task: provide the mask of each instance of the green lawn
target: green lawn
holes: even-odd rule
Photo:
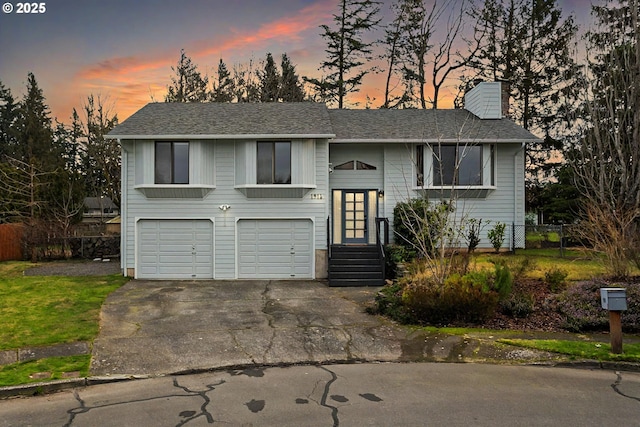
[[[98,334],[100,308],[108,294],[125,284],[129,279],[120,275],[87,277],[74,277],[24,276],[23,271],[32,265],[26,262],[1,262],[0,267],[0,337],[0,350],[10,350],[19,348],[82,341],[92,341]],[[0,367],[0,386],[5,386],[60,379],[64,373],[74,372],[80,377],[85,377],[89,374],[90,355],[56,357],[17,363]],[[44,378],[34,377],[35,373],[47,373]]]
[[[490,253],[484,253],[478,254],[475,260],[478,266],[490,266],[492,261],[505,260],[512,270],[516,266],[526,258],[529,259],[530,266],[526,269],[525,277],[540,279],[545,278],[545,273],[555,268],[563,270],[568,273],[567,280],[572,281],[587,280],[605,275],[606,272],[604,264],[598,255],[590,251],[578,249],[570,249],[564,251],[564,257],[560,257],[560,253],[559,249],[527,249],[525,250],[516,250],[516,254],[504,253],[498,255]]]
[[[128,278],[119,275],[92,277],[69,277],[23,276],[22,272],[29,267],[30,263],[0,262],[0,350],[14,349],[26,346],[35,346],[78,341],[90,341],[96,337],[99,329],[99,310],[107,295],[127,282]]]

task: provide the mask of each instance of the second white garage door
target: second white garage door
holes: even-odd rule
[[[262,279],[312,278],[313,272],[313,223],[309,220],[239,220],[237,229],[238,237],[238,277]]]

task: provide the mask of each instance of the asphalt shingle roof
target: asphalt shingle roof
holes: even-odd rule
[[[159,138],[166,137],[217,138],[287,136],[301,136],[330,138],[335,142],[416,141],[432,142],[463,141],[490,141],[521,142],[538,141],[537,137],[508,119],[481,120],[470,112],[461,109],[439,110],[404,109],[330,110],[322,103],[303,102],[299,103],[152,103],[147,105],[112,130],[109,135],[115,138]]]
[[[380,110],[329,110],[330,119],[336,136],[334,140],[357,141],[370,142],[374,140],[391,141],[396,140],[433,142],[442,141],[478,141],[482,140],[520,142],[534,141],[538,138],[509,119],[482,120],[470,112],[460,109],[438,110],[406,109],[400,110],[394,109]]]
[[[246,135],[323,135],[328,138],[334,134],[330,123],[326,106],[320,103],[303,102],[299,103],[149,103],[111,131],[109,135],[118,138],[131,138],[137,136],[209,136],[226,137]]]

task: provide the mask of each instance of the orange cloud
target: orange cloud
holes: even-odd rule
[[[326,1],[313,4],[300,10],[295,14],[290,16],[286,16],[278,20],[261,25],[256,32],[244,35],[237,35],[215,45],[215,47],[206,47],[196,53],[197,56],[220,55],[224,52],[235,50],[239,48],[246,48],[252,45],[259,45],[271,40],[297,40],[301,39],[300,34],[311,29],[318,29],[319,25],[328,21],[336,6],[334,1]]]
[[[259,45],[272,40],[301,40],[300,34],[310,29],[318,27],[322,22],[326,22],[335,5],[333,1],[325,1],[313,4],[298,11],[294,14],[262,25],[255,31],[241,33],[237,32],[232,36],[217,42],[203,41],[196,43],[196,49],[189,54],[195,57],[200,57],[248,48]],[[132,73],[146,72],[166,67],[176,59],[176,52],[164,52],[155,57],[145,57],[131,56],[110,58],[81,70],[77,74],[78,78],[88,80],[116,80],[122,77],[129,77]]]

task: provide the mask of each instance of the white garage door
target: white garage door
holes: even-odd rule
[[[313,228],[311,220],[239,220],[238,225],[238,278],[270,278],[275,279],[298,278],[312,278],[313,270]]]
[[[137,277],[152,279],[190,279],[213,278],[213,223],[208,220],[140,220],[138,224],[138,254]]]

